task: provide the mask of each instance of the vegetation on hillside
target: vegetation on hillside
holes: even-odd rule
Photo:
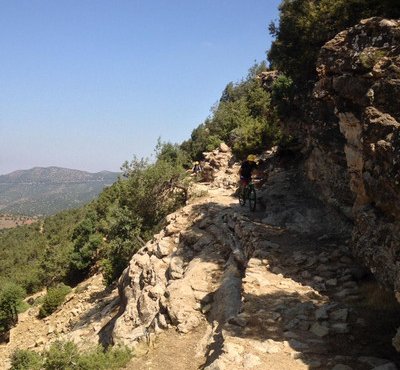
[[[259,77],[260,73],[267,70],[266,63],[255,64],[250,70],[246,78],[237,83],[230,82],[225,88],[219,101],[213,109],[210,116],[192,132],[190,139],[182,143],[181,148],[189,154],[192,158],[197,160],[202,159],[202,152],[214,150],[222,142],[227,143],[232,149],[234,154],[239,158],[251,153],[258,153],[278,143],[281,137],[276,112],[271,100],[271,95],[263,88]]]
[[[62,301],[68,289],[54,288],[58,283],[73,285],[81,281],[93,271],[102,268],[106,282],[110,284],[119,276],[128,263],[133,253],[161,227],[163,219],[186,201],[186,192],[185,167],[188,163],[188,156],[176,145],[160,142],[156,149],[156,159],[153,163],[147,160],[134,160],[123,165],[124,177],[110,187],[104,190],[96,200],[81,209],[66,211],[31,225],[0,231],[0,333],[6,331],[16,323],[16,308],[24,296],[23,292],[32,293],[46,287],[50,287],[47,295],[39,314],[43,317],[55,310]],[[20,290],[9,290],[7,283],[15,285]],[[2,296],[7,296],[6,304],[2,304]]]
[[[57,341],[52,344],[48,350],[38,353],[31,350],[26,350],[18,349],[11,355],[11,370],[71,370],[75,369],[84,370],[111,370],[124,368],[132,357],[132,353],[127,348],[121,347],[111,348],[105,351],[101,346],[93,348],[82,353],[76,344],[70,341]]]
[[[42,318],[46,317],[53,313],[63,302],[68,293],[72,290],[68,285],[62,284],[49,288],[41,306],[39,310],[39,317]]]
[[[18,285],[29,294],[45,287],[50,287],[60,283],[71,285],[78,283],[94,270],[101,267],[107,284],[113,283],[127,265],[133,253],[160,228],[166,215],[176,209],[186,201],[187,180],[185,180],[185,170],[189,168],[192,160],[201,158],[203,151],[215,149],[220,142],[224,141],[230,145],[238,156],[261,151],[277,143],[280,137],[275,110],[272,105],[270,95],[262,88],[258,75],[266,69],[265,63],[253,65],[245,79],[235,84],[230,82],[224,90],[218,104],[213,108],[211,116],[201,125],[193,131],[192,137],[181,145],[159,142],[156,148],[155,161],[135,158],[123,165],[123,177],[113,185],[103,191],[96,200],[82,208],[63,212],[31,225],[9,230],[0,230],[0,283],[10,281]]]
[[[72,248],[71,235],[76,225],[83,217],[85,213],[85,208],[82,209],[62,212],[55,216],[49,217],[41,221],[28,226],[22,226],[14,229],[0,230],[0,288],[7,282],[13,282],[24,288],[28,293],[32,293],[45,286],[51,285],[52,282],[61,281],[66,278],[65,263]]]
[[[166,215],[174,211],[186,202],[188,182],[186,172],[194,159],[199,159],[204,151],[214,149],[222,141],[228,142],[238,156],[261,151],[277,142],[280,137],[275,110],[271,103],[271,96],[262,87],[258,77],[259,73],[266,69],[265,64],[253,66],[244,80],[236,84],[229,83],[223,92],[219,104],[215,106],[210,117],[193,132],[191,139],[181,145],[159,142],[156,148],[155,161],[135,158],[123,165],[123,177],[101,193],[97,199],[80,209],[62,212],[31,225],[9,230],[0,230],[0,283],[10,281],[29,294],[49,286],[49,294],[40,311],[42,317],[48,315],[62,302],[64,294],[61,289],[54,288],[57,284],[64,283],[72,286],[81,281],[92,272],[101,268],[106,282],[110,284],[118,278],[134,253],[161,228]],[[10,310],[0,308],[0,317],[4,317],[5,323],[0,330],[6,330],[16,322]],[[23,295],[15,295],[15,302],[20,302]]]
[[[283,0],[280,6],[280,16],[278,24],[272,23],[269,27],[270,32],[275,38],[268,55],[272,67],[282,72],[293,80],[298,92],[304,91],[311,87],[316,77],[316,63],[319,51],[323,44],[334,37],[339,32],[358,23],[361,19],[376,16],[395,18],[400,17],[400,7],[397,0],[338,0],[334,1],[328,0]]]
[[[3,285],[0,291],[0,338],[2,333],[6,333],[13,326],[18,322],[18,318],[19,308],[21,307],[22,299],[25,295],[25,291],[18,285],[13,283],[8,282]]]

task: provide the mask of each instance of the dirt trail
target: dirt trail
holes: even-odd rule
[[[400,362],[400,357],[390,343],[400,322],[399,308],[392,294],[383,291],[374,280],[352,257],[348,248],[346,228],[313,197],[311,189],[305,193],[300,183],[292,183],[299,175],[297,170],[290,171],[281,169],[271,177],[267,191],[259,194],[276,214],[260,211],[253,213],[239,206],[231,191],[220,189],[209,190],[209,195],[202,200],[203,205],[208,205],[208,222],[216,225],[232,250],[230,258],[225,257],[225,264],[219,265],[220,275],[212,293],[212,299],[206,301],[206,311],[201,325],[183,334],[178,334],[174,331],[165,331],[154,347],[149,347],[146,356],[133,360],[128,369],[270,369],[274,370],[305,369],[363,370],[367,369],[386,370],[396,369]],[[287,226],[277,226],[288,214],[292,217],[287,222]],[[225,243],[215,235],[215,243]]]

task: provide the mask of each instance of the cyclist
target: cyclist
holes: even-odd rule
[[[252,175],[253,170],[257,169],[258,167],[257,162],[256,164],[256,159],[255,155],[250,154],[252,155],[248,155],[246,160],[242,162],[242,164],[239,171],[240,178],[242,186],[245,187],[250,183]]]
[[[193,164],[192,174],[193,172],[193,174],[197,174],[201,172],[202,170],[200,163],[197,161],[196,160]]]

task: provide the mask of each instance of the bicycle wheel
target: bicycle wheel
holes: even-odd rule
[[[249,188],[249,193],[248,195],[250,211],[255,211],[256,207],[256,192],[253,186],[250,190]]]
[[[239,189],[238,195],[239,199],[239,204],[242,206],[244,206],[246,202],[246,190],[242,185]]]

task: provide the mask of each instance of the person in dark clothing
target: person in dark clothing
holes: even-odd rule
[[[193,165],[193,169],[192,170],[193,174],[197,174],[201,172],[202,170],[202,168],[199,162],[197,161],[195,161]]]
[[[253,170],[257,169],[258,167],[257,163],[256,162],[256,157],[253,155],[248,155],[247,160],[243,161],[239,172],[241,183],[243,186],[247,186],[251,179],[252,174]]]

